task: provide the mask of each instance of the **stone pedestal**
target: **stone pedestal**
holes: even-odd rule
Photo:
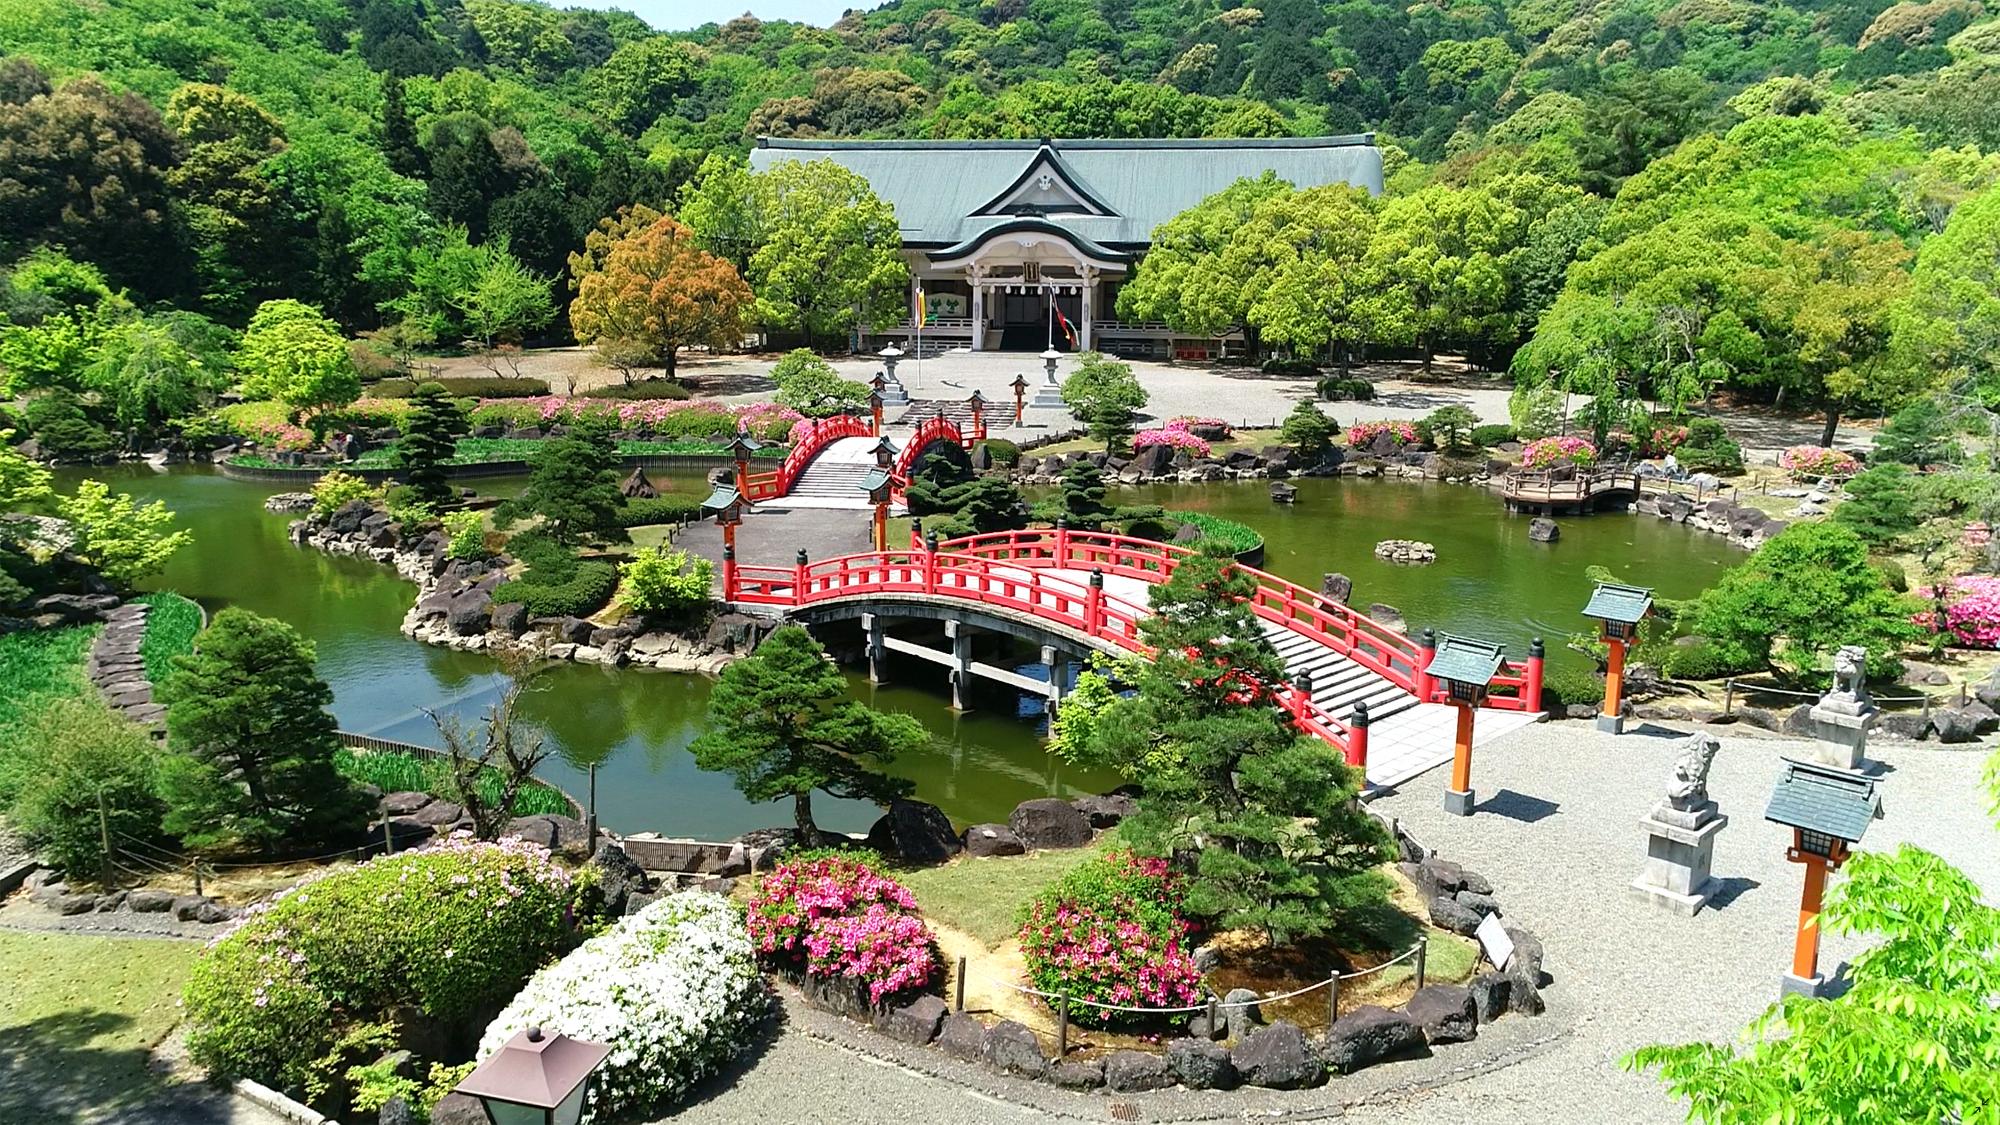
[[[1036,387],[1034,395],[1027,404],[1029,409],[1065,409],[1065,404],[1060,395],[1060,386],[1055,379],[1053,372],[1050,372],[1045,380]]]
[[[1779,995],[1781,999],[1786,996],[1797,995],[1813,999],[1826,999],[1830,994],[1830,982],[1823,976],[1817,975],[1811,978],[1800,978],[1788,972],[1781,975]]]
[[[1864,766],[1867,734],[1879,717],[1879,710],[1865,697],[1828,693],[1807,712],[1816,741],[1814,759],[1818,763],[1848,770],[1858,770]]]
[[[883,384],[880,393],[884,407],[907,407],[911,400],[907,391],[896,377],[893,364],[888,364],[883,374]]]
[[[1477,799],[1473,790],[1468,790],[1463,792],[1446,789],[1444,793],[1444,808],[1450,814],[1460,816],[1471,816]]]
[[[1600,712],[1595,718],[1595,726],[1598,731],[1618,735],[1623,734],[1625,719],[1623,715],[1607,715]]]
[[[1639,823],[1648,832],[1648,857],[1644,867],[1630,886],[1636,897],[1684,917],[1698,914],[1720,887],[1711,872],[1715,836],[1729,823],[1712,800],[1705,800],[1683,809],[1665,800]]]

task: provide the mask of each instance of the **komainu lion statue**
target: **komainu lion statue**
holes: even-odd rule
[[[1683,742],[1671,768],[1667,798],[1672,807],[1686,811],[1708,801],[1707,782],[1712,762],[1721,749],[1720,741],[1712,735],[1696,733]]]

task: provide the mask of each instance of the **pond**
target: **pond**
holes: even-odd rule
[[[1506,516],[1493,496],[1468,488],[1400,482],[1302,480],[1297,507],[1273,505],[1259,482],[1126,489],[1119,498],[1211,512],[1256,525],[1267,534],[1267,569],[1316,589],[1323,571],[1342,571],[1355,579],[1357,605],[1379,600],[1402,608],[1412,627],[1448,627],[1506,642],[1516,655],[1538,631],[1552,644],[1583,623],[1576,613],[1589,587],[1583,569],[1598,563],[1674,597],[1695,594],[1740,555],[1721,540],[1653,520],[1610,515],[1563,521],[1563,540],[1550,546],[1526,542],[1526,519]],[[473,720],[499,690],[491,659],[418,644],[398,632],[414,588],[377,563],[294,548],[284,535],[288,517],[264,512],[261,500],[282,487],[229,480],[202,466],[162,471],[131,465],[59,473],[64,489],[89,474],[145,500],[163,500],[196,535],[156,584],[196,598],[211,610],[234,604],[287,621],[313,641],[343,729],[413,742],[436,742],[427,708]],[[560,664],[523,708],[561,750],[545,775],[582,798],[586,766],[596,762],[599,818],[610,828],[716,839],[789,820],[789,807],[744,802],[726,777],[697,770],[685,749],[701,729],[710,683],[699,676]],[[896,769],[960,825],[1003,819],[1016,803],[1032,797],[1102,792],[1118,778],[1057,763],[1041,744],[1040,705],[980,680],[973,711],[955,715],[935,667],[892,668],[891,685],[873,688],[857,673],[849,675],[857,698],[918,717],[935,738],[931,752],[908,756]],[[1372,559],[1373,543],[1393,535],[1435,542],[1440,561],[1429,567],[1401,568]],[[826,828],[865,831],[876,810],[821,797],[814,810]],[[518,491],[519,480],[479,481],[488,493]],[[687,492],[701,487],[693,478],[659,481]]]

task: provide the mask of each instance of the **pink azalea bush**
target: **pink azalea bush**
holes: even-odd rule
[[[762,441],[783,441],[803,414],[768,402],[732,407],[710,400],[623,400],[549,395],[523,398],[481,400],[469,415],[472,425],[539,426],[568,425],[587,418],[611,418],[619,429],[654,434],[668,438],[727,440],[741,430]]]
[[[1663,425],[1653,427],[1642,447],[1643,456],[1658,457],[1674,452],[1689,440],[1690,430],[1686,425]]]
[[[1080,865],[1029,903],[1022,913],[1019,937],[1031,985],[1040,991],[1096,1003],[1152,1008],[1188,1006],[1197,1000],[1200,975],[1191,954],[1191,924],[1182,916],[1185,882],[1162,861],[1118,851]],[[1072,1004],[1070,1019],[1090,1025],[1143,1022],[1144,1016]]]
[[[1522,465],[1532,469],[1545,469],[1563,466],[1587,467],[1597,462],[1598,450],[1589,440],[1572,436],[1550,436],[1532,441],[1523,448]]]
[[[1940,624],[1936,611],[1928,611],[1915,615],[1914,622],[1926,628],[1948,631],[1960,646],[1987,649],[2000,648],[2000,577],[1968,575],[1952,579],[1942,591],[1935,587],[1921,587],[1912,593],[1928,602],[1943,601],[1943,619]]]
[[[1185,428],[1174,428],[1170,426],[1157,429],[1140,430],[1134,434],[1133,445],[1135,450],[1158,446],[1165,446],[1179,450],[1185,450],[1195,457],[1209,457],[1213,448],[1208,441],[1196,436]]]
[[[1174,417],[1162,426],[1167,430],[1189,430],[1196,426],[1221,431],[1224,439],[1233,436],[1234,431],[1231,425],[1219,418],[1185,415]]]
[[[1373,421],[1357,423],[1347,429],[1347,443],[1350,448],[1359,448],[1371,444],[1378,435],[1389,434],[1398,448],[1417,442],[1417,431],[1412,423],[1401,421]]]
[[[747,922],[750,938],[760,954],[818,977],[843,977],[867,983],[871,1004],[930,982],[942,968],[934,936],[921,919],[912,893],[865,862],[842,854],[808,853],[780,864],[763,881],[749,904]]]
[[[1859,463],[1853,456],[1838,450],[1815,445],[1798,445],[1782,450],[1779,459],[1780,466],[1796,476],[1807,477],[1833,476],[1838,477],[1853,476],[1859,469]]]

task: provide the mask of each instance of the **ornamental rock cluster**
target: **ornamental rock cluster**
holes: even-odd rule
[[[1415,565],[1427,564],[1435,561],[1437,556],[1435,546],[1427,542],[1402,539],[1390,539],[1378,542],[1374,549],[1374,556],[1393,563]]]

